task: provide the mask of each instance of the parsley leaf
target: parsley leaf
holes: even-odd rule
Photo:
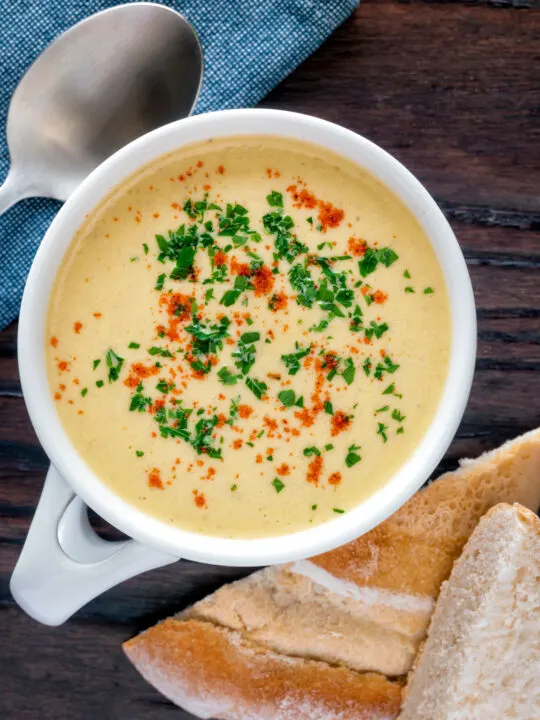
[[[163,357],[167,357],[172,358],[173,356],[171,352],[167,349],[156,346],[151,346],[153,347],[148,348],[148,352],[151,356],[155,356],[157,355]]]
[[[311,350],[311,346],[306,347],[308,348],[300,349],[297,342],[296,347],[299,348],[296,352],[284,355],[281,355],[281,359],[284,363],[288,370],[289,375],[295,375],[300,369],[300,360],[309,355]]]
[[[277,493],[280,493],[285,487],[284,483],[278,478],[275,478],[271,483],[274,487]]]
[[[166,275],[167,274],[163,273],[158,276],[155,287],[155,290],[160,291],[164,288],[163,287]]]
[[[304,407],[304,400],[302,396],[297,397],[294,390],[283,390],[279,392],[278,397],[279,399],[285,407],[290,407],[294,406],[302,408]]]
[[[354,380],[356,370],[352,359],[348,357],[345,361],[345,369],[341,373],[342,376],[347,384],[350,385]]]
[[[262,399],[262,398],[266,393],[269,387],[263,382],[250,377],[246,377],[245,380],[246,385],[253,393],[258,399]]]
[[[356,452],[362,448],[360,446],[353,444],[348,447],[347,454],[345,460],[346,466],[349,468],[353,466],[358,463],[362,459],[360,455]]]
[[[232,373],[230,371],[227,367],[222,367],[217,373],[220,382],[225,385],[234,385],[237,383],[239,376]]]
[[[106,352],[105,358],[108,369],[108,378],[110,383],[117,381],[125,359],[119,356],[111,349]]]
[[[376,339],[380,339],[385,332],[388,331],[389,327],[387,323],[378,324],[374,321],[371,321],[369,328],[365,328],[365,336],[369,341],[374,335]]]
[[[296,263],[289,271],[288,276],[292,287],[297,293],[297,303],[306,307],[311,308],[317,296],[317,290],[310,272],[300,264]]]
[[[278,207],[283,208],[283,196],[280,192],[273,191],[266,197],[268,204],[272,207]]]

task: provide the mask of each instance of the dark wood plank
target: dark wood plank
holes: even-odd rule
[[[357,13],[316,53],[267,97],[262,106],[296,110],[327,118],[363,134],[385,147],[416,173],[440,203],[451,222],[465,254],[473,282],[478,309],[479,337],[477,370],[468,408],[458,433],[438,471],[453,468],[460,457],[476,455],[539,424],[537,399],[540,395],[540,204],[537,188],[540,166],[540,84],[538,80],[540,23],[539,0],[484,0],[479,2],[366,0]],[[205,595],[223,583],[245,574],[249,569],[221,568],[184,562],[143,575],[101,595],[61,628],[47,629],[30,620],[14,605],[8,590],[9,577],[25,537],[47,468],[47,459],[38,444],[22,400],[16,364],[16,328],[15,324],[0,334],[0,637],[0,718],[8,720],[147,720],[188,718],[147,686],[124,660],[119,644],[140,630]],[[93,519],[100,533],[111,538],[117,534],[103,522]]]

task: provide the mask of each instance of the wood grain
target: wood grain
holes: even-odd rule
[[[409,167],[438,200],[455,230],[467,260],[478,306],[479,334],[477,370],[468,408],[458,433],[439,469],[451,469],[462,455],[473,456],[539,424],[540,368],[540,202],[538,191],[540,172],[540,4],[535,0],[509,0],[473,2],[371,0],[366,2],[319,50],[269,95],[261,105],[305,112],[343,124],[382,145]],[[122,656],[119,643],[133,634],[250,570],[210,567],[184,561],[131,580],[97,598],[61,628],[49,629],[32,622],[14,605],[7,586],[38,498],[48,463],[28,419],[21,394],[16,363],[16,325],[0,333],[0,653],[0,718],[7,720],[155,720],[191,717],[168,703],[141,680]],[[96,518],[96,527],[108,538],[116,533]]]

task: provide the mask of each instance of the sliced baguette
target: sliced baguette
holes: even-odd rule
[[[351,543],[312,560],[264,570],[224,587],[187,610],[182,616],[206,620],[241,632],[250,639],[286,654],[323,660],[362,671],[376,671],[392,677],[407,673],[425,633],[442,581],[447,578],[467,539],[483,514],[498,502],[518,502],[536,511],[540,502],[540,430],[534,430],[473,461],[464,461],[456,472],[445,474],[419,493],[380,526]]]
[[[182,621],[171,618],[124,644],[124,650],[141,674],[165,696],[200,718],[217,718],[228,720],[393,720],[399,711],[401,687],[377,674],[359,674],[344,668],[333,667],[325,663],[287,657],[245,641],[239,633],[194,620]]]
[[[338,665],[358,671],[350,674],[362,688],[375,670],[390,677],[407,674],[422,641],[442,582],[447,578],[456,559],[481,516],[499,502],[518,502],[534,510],[540,503],[540,430],[533,431],[473,461],[463,461],[459,470],[442,476],[376,529],[348,545],[308,561],[260,571],[243,580],[227,585],[177,616],[125,644],[126,653],[143,675],[168,697],[203,718],[217,711],[230,713],[221,717],[251,720],[262,716],[261,703],[252,696],[263,672],[273,677],[280,657],[290,668],[325,667],[329,677]],[[226,654],[233,645],[257,654],[256,666],[235,655],[242,669],[235,682],[233,666],[224,665],[225,677],[217,674],[210,647]],[[310,674],[304,674],[296,687],[298,702],[304,692],[308,709],[311,705]],[[321,708],[309,718],[341,720],[350,716],[335,714],[325,715]],[[205,651],[195,656],[191,642],[195,634]],[[370,707],[358,699],[354,718],[362,719],[359,708]],[[295,709],[289,717],[301,720],[305,717]],[[198,669],[198,681],[190,670],[193,662]],[[390,696],[399,691],[399,685],[391,684]],[[274,699],[271,712],[277,713]]]
[[[473,533],[442,590],[430,626],[428,638],[411,675],[400,720],[526,720],[537,720],[540,716],[540,520],[522,506],[501,504],[488,512]]]

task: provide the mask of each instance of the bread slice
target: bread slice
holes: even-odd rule
[[[311,560],[264,570],[224,587],[187,610],[182,616],[209,621],[243,633],[249,639],[286,654],[323,660],[361,671],[376,671],[391,677],[407,674],[425,633],[442,581],[449,576],[453,563],[482,515],[498,502],[518,502],[536,511],[540,502],[540,430],[534,430],[473,461],[464,461],[456,472],[445,474],[415,496],[384,523],[353,542]]]
[[[348,669],[333,667],[325,663],[284,656],[243,640],[242,634],[192,619],[183,621],[170,618],[123,645],[125,652],[144,677],[169,699],[200,718],[218,718],[228,720],[393,720],[399,711],[401,687],[377,674],[358,674]]]
[[[431,622],[428,638],[410,679],[400,720],[538,720],[540,716],[540,520],[522,506],[499,504],[480,521],[442,590]]]
[[[463,461],[459,470],[444,475],[414,497],[384,523],[352,543],[312,559],[259,571],[240,581],[227,585],[169,621],[151,630],[126,644],[126,653],[145,677],[166,695],[197,714],[196,697],[220,696],[220,704],[229,709],[228,696],[235,698],[235,713],[241,705],[243,714],[219,716],[249,720],[260,717],[258,700],[251,714],[252,692],[244,689],[250,678],[257,685],[252,665],[235,655],[240,664],[239,677],[246,677],[238,687],[229,679],[213,675],[215,665],[208,654],[199,656],[200,681],[195,682],[189,669],[191,655],[184,655],[188,634],[183,628],[197,628],[200,642],[208,635],[208,644],[237,644],[257,654],[259,674],[268,658],[267,673],[274,674],[278,658],[291,663],[290,667],[304,667],[303,662],[316,661],[329,672],[341,667],[355,671],[350,675],[362,684],[376,672],[394,679],[407,674],[423,639],[442,583],[449,575],[453,564],[482,515],[499,502],[518,502],[536,511],[540,501],[540,429],[524,435],[473,461]],[[311,703],[307,675],[306,682],[298,692],[298,704],[303,691]],[[161,675],[164,664],[169,667],[165,681]],[[291,717],[299,720],[303,715],[291,711]],[[312,715],[313,720],[324,718],[325,714]],[[335,720],[349,716],[330,715]]]

